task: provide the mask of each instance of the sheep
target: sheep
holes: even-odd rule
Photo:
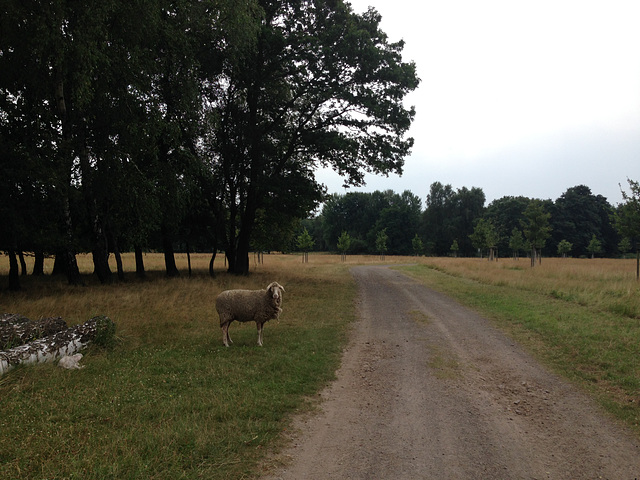
[[[242,322],[255,321],[258,333],[258,345],[263,346],[263,338],[262,333],[264,323],[272,319],[277,319],[282,311],[282,294],[284,287],[273,281],[265,290],[225,290],[216,297],[216,309],[220,319],[224,345],[228,347],[231,342],[228,330],[231,323],[235,320]]]

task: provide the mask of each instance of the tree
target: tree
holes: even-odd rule
[[[378,221],[381,209],[389,206],[380,191],[374,193],[352,192],[342,195],[334,194],[329,197],[324,204],[321,215],[322,219],[323,239],[330,249],[335,249],[337,240],[342,232],[348,231],[353,241],[352,250],[356,253],[365,252],[368,232]]]
[[[346,255],[349,250],[351,246],[351,238],[348,233],[344,230],[338,239],[337,246],[338,249],[341,254],[341,260],[343,263],[346,259]]]
[[[84,84],[83,70],[90,58],[84,58],[82,63],[74,66],[74,83],[69,83],[68,67],[72,64],[67,60],[76,52],[70,46],[71,29],[75,26],[63,4],[57,2],[44,4],[9,0],[3,3],[0,18],[0,139],[3,161],[3,177],[9,188],[8,196],[15,187],[24,193],[35,192],[34,202],[46,205],[47,218],[58,227],[50,230],[53,235],[45,238],[38,248],[59,252],[65,263],[64,269],[70,284],[80,284],[81,280],[75,257],[77,247],[72,202],[77,185],[72,184],[74,165],[73,109],[69,103],[69,94],[76,93],[75,103],[81,105],[83,100],[79,86]],[[37,229],[25,224],[27,230],[13,228],[15,250],[19,244],[38,240]],[[27,218],[28,210],[36,204],[27,202],[14,206],[14,216]],[[24,173],[35,175],[26,180]],[[11,163],[11,168],[5,169],[5,162]],[[21,193],[22,200],[29,197]],[[33,220],[40,220],[42,214]]]
[[[541,263],[541,251],[550,235],[551,228],[549,223],[550,214],[545,211],[543,204],[540,200],[533,200],[524,212],[524,218],[521,222],[524,234],[531,247],[531,266],[534,268],[536,259]]]
[[[512,252],[514,259],[519,259],[519,253],[524,247],[524,240],[521,231],[517,227],[513,227],[509,241],[509,245],[508,245]]]
[[[627,237],[623,237],[621,241],[619,242],[618,247],[619,250],[623,257],[631,250],[631,240]]]
[[[624,203],[619,205],[614,215],[614,220],[616,228],[621,235],[630,239],[635,243],[636,255],[636,279],[640,280],[640,186],[640,182],[627,179],[631,193],[628,193],[621,188],[622,195]]]
[[[593,234],[590,241],[588,246],[587,247],[588,251],[591,255],[592,260],[596,254],[602,252],[602,244],[597,238],[595,234]]]
[[[563,239],[563,240],[559,242],[557,246],[557,250],[558,254],[562,255],[562,258],[566,258],[567,255],[571,250],[573,246],[571,243],[566,240]]]
[[[452,252],[454,257],[457,257],[458,255],[459,247],[458,243],[456,239],[454,239],[450,247],[450,251]]]
[[[594,195],[588,187],[584,185],[568,188],[549,210],[551,214],[550,224],[552,228],[551,238],[555,245],[564,239],[573,244],[573,256],[585,255],[589,252],[588,247],[593,233],[599,238],[609,254],[614,254],[619,239],[610,219],[614,210],[604,197],[600,195]]]
[[[388,236],[385,229],[381,229],[377,234],[376,239],[376,249],[380,256],[381,260],[385,260],[385,254],[387,250],[387,246]]]
[[[393,254],[400,255],[409,255],[412,251],[412,240],[411,233],[416,231],[419,225],[421,210],[421,199],[409,191],[405,191],[399,195],[389,190],[383,193],[388,206],[384,208],[379,212],[377,220],[367,237],[373,238],[377,238],[378,232],[384,229],[388,237],[387,244],[387,251]],[[375,252],[379,254],[379,249],[375,246]]]
[[[455,206],[453,223],[454,231],[454,238],[460,239],[460,248],[464,256],[470,256],[474,254],[474,249],[469,236],[473,232],[476,221],[483,216],[484,212],[485,196],[481,188],[474,187],[470,188],[462,187],[456,191],[454,198]],[[488,239],[489,243],[493,243],[491,252],[492,258],[495,251],[496,244],[493,239]]]
[[[454,216],[454,191],[451,185],[444,185],[438,181],[431,184],[429,193],[426,198],[426,207],[422,215],[421,230],[423,239],[424,237],[428,244],[433,246],[433,250],[436,255],[446,255],[452,243],[455,238],[452,220]]]
[[[314,245],[314,241],[306,228],[304,228],[302,233],[298,236],[297,241],[297,245],[299,249],[303,252],[303,263],[308,263],[308,252],[312,249]]]
[[[380,230],[386,229],[388,237],[388,251],[400,255],[409,255],[412,251],[412,240],[411,233],[417,231],[419,225],[421,209],[421,201],[417,196],[408,191],[398,194],[388,190],[383,192],[377,191],[370,193],[354,192],[343,195],[332,195],[325,203],[321,214],[325,242],[329,245],[333,244],[335,249],[335,242],[341,232],[347,231],[352,239],[352,253],[379,253],[375,246],[376,236]]]
[[[412,240],[412,246],[413,252],[415,256],[419,256],[423,254],[424,250],[424,245],[422,240],[418,235],[416,232]]]
[[[461,255],[472,255],[474,251],[473,246],[469,237],[473,232],[475,222],[483,214],[485,199],[484,193],[481,189],[474,187],[470,189],[464,187],[454,192],[453,188],[449,185],[444,186],[440,182],[436,182],[431,185],[422,219],[422,234],[429,244],[433,246],[437,255],[446,255],[449,251],[450,245],[454,239],[459,239]]]
[[[218,93],[211,98],[217,121],[213,124],[211,134],[217,146],[219,167],[225,182],[225,202],[230,212],[227,231],[227,251],[230,272],[244,274],[248,272],[248,251],[257,212],[266,197],[294,198],[297,204],[312,210],[322,198],[323,188],[315,181],[314,168],[319,165],[331,166],[344,178],[347,185],[362,185],[365,172],[384,174],[402,171],[405,156],[409,153],[414,139],[404,137],[414,116],[414,110],[405,108],[402,103],[404,96],[419,85],[414,63],[402,63],[403,42],[391,43],[379,28],[380,16],[373,8],[361,15],[354,14],[350,6],[341,1],[305,0],[298,2],[274,2],[262,0],[263,17],[258,20],[259,29],[254,47],[224,66],[224,74],[211,88]]]
[[[495,250],[499,240],[499,236],[496,229],[491,221],[483,218],[480,218],[477,222],[475,227],[473,233],[469,236],[474,247],[481,251],[485,249],[489,250],[488,260],[491,261],[495,259]]]
[[[527,207],[531,200],[522,196],[517,197],[509,196],[505,196],[491,202],[487,207],[483,215],[484,219],[491,220],[500,235],[501,239],[498,243],[497,247],[499,251],[515,251],[509,244],[511,236],[515,230],[520,230],[520,222]],[[520,245],[518,250],[522,249],[524,245]]]

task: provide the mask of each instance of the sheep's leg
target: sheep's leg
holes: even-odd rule
[[[229,343],[233,343],[230,338],[228,331],[229,327],[229,323],[226,323],[222,325],[222,330],[223,344],[227,347],[229,347]]]
[[[263,324],[257,322],[256,325],[257,325],[258,337],[258,344],[259,346],[263,346]]]

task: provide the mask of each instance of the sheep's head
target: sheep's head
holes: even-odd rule
[[[280,306],[282,302],[282,292],[285,292],[284,288],[276,282],[272,282],[272,283],[268,285],[267,290],[268,295],[274,300],[275,305]]]

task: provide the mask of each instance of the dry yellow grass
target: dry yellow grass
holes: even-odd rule
[[[531,269],[528,259],[513,260],[505,258],[495,262],[474,258],[463,258],[401,257],[387,256],[384,264],[415,262],[425,264],[454,276],[462,277],[497,286],[506,286],[532,291],[594,308],[632,317],[640,317],[640,283],[635,278],[635,260],[603,259],[575,259],[545,258],[541,264]],[[224,276],[226,267],[223,255],[217,255],[214,267],[216,272],[223,275],[216,283],[225,288],[261,288],[257,278],[260,273],[275,271],[285,276],[287,271],[296,274],[322,266],[374,264],[382,263],[378,256],[347,256],[346,262],[341,262],[340,255],[310,254],[308,263],[302,263],[300,255],[265,254],[263,264],[258,264],[256,255],[250,259],[250,271],[255,274],[248,277]],[[66,303],[64,311],[60,312],[60,306],[46,305],[47,297],[70,290],[62,277],[55,282],[45,281],[29,290],[40,290],[29,309],[41,316],[57,314],[73,320],[80,309],[83,317],[92,312],[93,306],[109,306],[109,302],[117,303],[123,299],[113,298],[111,286],[92,292],[92,298],[82,305]],[[145,254],[145,269],[150,276],[162,277],[164,269],[163,256],[157,253]],[[96,285],[98,280],[91,274],[93,268],[91,255],[77,255],[78,264],[87,284]],[[192,269],[195,276],[205,276],[208,271],[210,254],[191,254]],[[129,278],[134,280],[135,262],[133,254],[122,255],[124,269]],[[176,262],[183,279],[187,278],[188,266],[186,254],[176,254]],[[171,282],[161,282],[156,288],[166,288],[167,292],[157,292],[169,302],[176,290]],[[8,258],[0,255],[0,276],[5,277],[8,273]],[[53,267],[53,259],[45,259],[45,273],[50,273]],[[27,257],[27,270],[31,272],[33,261],[32,257]],[[112,255],[110,261],[113,272],[117,269]],[[194,298],[201,298],[202,292],[193,292]]]
[[[543,294],[593,308],[631,317],[640,317],[640,284],[635,277],[635,260],[605,259],[578,259],[544,258],[541,264],[531,268],[528,259],[515,260],[507,258],[492,262],[485,259],[455,258],[421,258],[419,262],[452,275],[472,279],[482,283],[498,286],[507,286]]]

